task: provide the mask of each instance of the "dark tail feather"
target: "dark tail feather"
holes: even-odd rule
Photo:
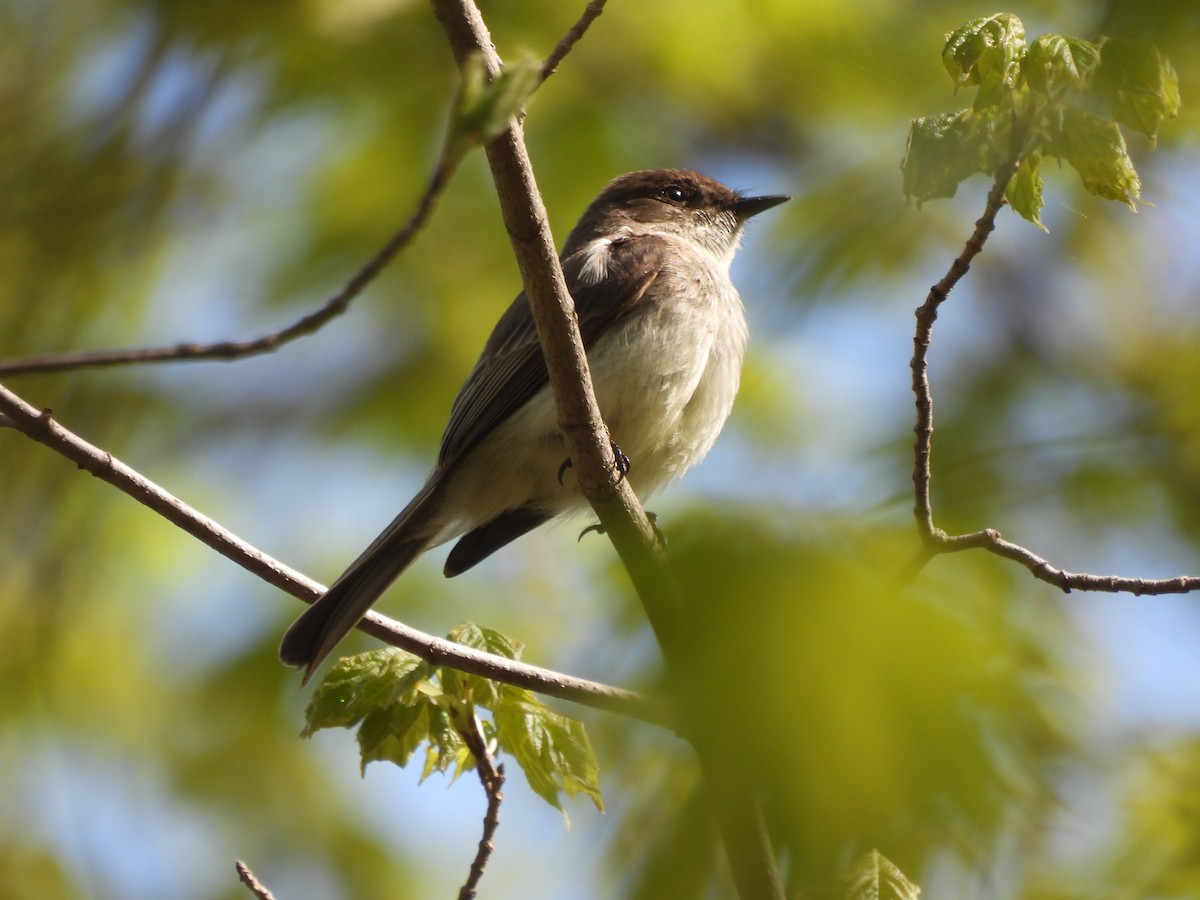
[[[430,543],[430,537],[413,525],[432,493],[432,486],[428,486],[348,568],[321,597],[306,609],[289,628],[282,639],[279,653],[282,663],[304,670],[304,684],[338,642],[353,628],[389,586]]]
[[[307,609],[288,629],[282,640],[279,653],[283,664],[304,669],[304,684],[338,642],[349,633],[388,587],[427,546],[425,539],[411,539],[392,547],[377,549],[373,556],[347,572],[320,598]]]
[[[497,550],[552,518],[552,513],[533,508],[520,508],[502,514],[484,525],[473,530],[462,537],[451,550],[444,567],[445,577],[453,577],[469,569]]]

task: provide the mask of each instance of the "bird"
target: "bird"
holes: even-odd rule
[[[728,273],[748,219],[789,199],[783,195],[748,196],[696,171],[662,168],[624,174],[609,182],[585,211],[563,245],[560,260],[577,315],[598,405],[613,442],[617,459],[636,494],[643,500],[699,462],[713,446],[733,406],[749,336],[743,305]],[[557,516],[589,509],[576,480],[562,477],[569,461],[541,348],[525,293],[521,293],[500,317],[454,401],[435,465],[421,489],[402,511],[286,631],[278,652],[283,663],[303,670],[303,683],[396,579],[422,552],[457,538],[443,566],[446,578],[461,574],[512,541]]]

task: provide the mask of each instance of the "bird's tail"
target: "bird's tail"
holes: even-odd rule
[[[284,664],[302,669],[305,683],[336,645],[359,621],[388,587],[433,541],[426,524],[434,485],[429,484],[347,569],[322,596],[306,609],[289,628],[282,639],[279,655]]]

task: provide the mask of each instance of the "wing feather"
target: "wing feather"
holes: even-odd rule
[[[475,366],[454,401],[439,455],[439,467],[446,468],[454,465],[548,383],[548,372],[524,291],[500,318]],[[565,278],[576,307],[584,347],[589,350],[601,336],[643,302],[648,288],[659,275],[665,238],[643,235],[589,244],[562,260]]]

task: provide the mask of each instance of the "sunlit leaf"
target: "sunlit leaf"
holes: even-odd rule
[[[1065,88],[1083,90],[1089,88],[1100,62],[1100,49],[1095,43],[1081,39],[1054,34],[1047,34],[1039,37],[1031,44],[1022,65],[1022,74],[1027,83],[1046,97],[1058,97]]]
[[[1040,212],[1043,206],[1043,182],[1040,172],[1040,154],[1033,153],[1024,158],[1007,189],[1006,197],[1013,210],[1042,230],[1047,231],[1040,218]]]
[[[1051,132],[1050,140],[1045,144],[1045,153],[1062,159],[1077,171],[1086,189],[1091,193],[1104,198],[1123,202],[1136,210],[1135,202],[1140,198],[1140,180],[1133,166],[1121,129],[1117,123],[1094,114],[1068,107],[1063,110],[1059,126]]]
[[[975,104],[977,110],[1003,103],[1007,94],[1015,88],[1020,71],[1020,63],[1026,52],[1024,25],[1017,16],[1007,13],[999,13],[973,20],[948,34],[942,54],[943,65],[959,87],[975,85],[979,86]]]
[[[971,109],[916,119],[911,124],[905,156],[902,164],[904,194],[919,202],[932,199],[954,197],[959,183],[974,174],[987,171],[976,115]]]
[[[454,153],[460,154],[471,147],[481,144],[500,134],[512,119],[518,115],[540,83],[540,62],[529,55],[504,65],[492,81],[488,83],[485,64],[480,55],[470,57],[462,69],[462,79],[456,100],[447,143]]]
[[[1102,43],[1102,59],[1097,88],[1110,101],[1114,118],[1123,125],[1154,140],[1163,121],[1179,115],[1181,101],[1178,77],[1170,61],[1153,45],[1119,38],[1109,38]]]
[[[483,725],[487,741],[514,758],[537,794],[561,811],[560,795],[586,794],[598,808],[604,808],[599,789],[599,767],[583,724],[551,711],[532,692],[446,667],[432,667],[407,652],[386,648],[340,660],[325,677],[310,702],[306,735],[322,728],[357,726],[361,765],[383,760],[404,767],[423,743],[426,747],[421,779],[453,769],[454,779],[475,765],[459,729],[472,726],[476,708],[491,710],[492,723]],[[453,630],[449,638],[472,647],[519,658],[523,645],[494,630],[466,622]]]
[[[447,635],[448,639],[472,648],[514,660],[520,660],[524,647],[523,643],[493,629],[471,623],[464,623],[457,626]]]
[[[340,659],[320,682],[307,707],[304,735],[308,736],[323,728],[352,726],[369,713],[390,704],[398,693],[411,686],[420,675],[414,676],[422,662],[419,658],[402,651],[387,648]]]
[[[429,738],[431,705],[422,701],[411,704],[394,704],[374,710],[363,719],[357,734],[360,756],[360,768],[364,769],[368,763],[375,761],[387,761],[401,767],[406,766],[415,751]]]
[[[501,748],[516,759],[533,790],[548,803],[560,810],[564,809],[558,795],[574,796],[581,793],[590,798],[597,808],[603,810],[603,802],[599,788],[599,767],[591,744],[581,723],[552,712],[533,696],[505,702],[493,714]]]
[[[459,731],[459,726],[445,706],[439,705],[430,709],[430,724],[426,757],[421,778],[422,782],[434,772],[444,773],[453,765],[457,765],[456,776],[462,771],[465,758],[469,758],[470,753]],[[468,709],[459,711],[460,715],[469,716],[474,714]]]

